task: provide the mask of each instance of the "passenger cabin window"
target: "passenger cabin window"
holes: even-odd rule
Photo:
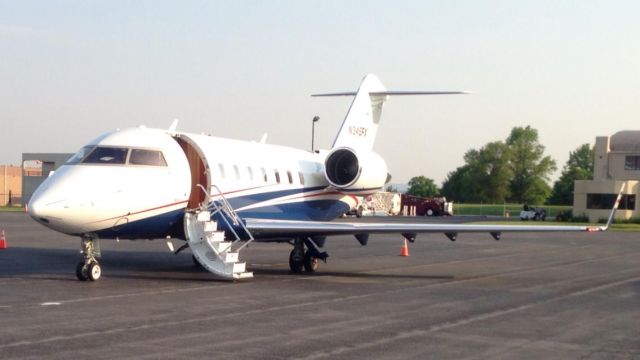
[[[277,183],[279,184],[280,182],[280,175],[278,171],[276,170],[274,170],[275,178]]]
[[[300,182],[301,185],[304,185],[305,181],[304,183],[304,176],[302,172],[300,172],[298,173]]]
[[[225,173],[223,164],[218,164],[218,165],[220,176],[223,180],[225,177]]]
[[[124,165],[126,161],[128,150],[127,148],[109,147],[105,147],[97,146],[81,163],[90,164],[120,164]]]
[[[148,150],[136,149],[132,149],[129,160],[129,164],[134,165],[157,166],[163,167],[168,165],[167,164],[164,157],[161,151]]]
[[[287,171],[287,175],[289,183],[292,184],[293,184],[293,180],[292,173],[289,171]]]
[[[236,179],[240,179],[240,174],[239,169],[237,165],[234,165],[234,171]]]
[[[252,181],[254,180],[254,177],[252,168],[249,165],[247,168],[249,176],[249,180]]]
[[[268,182],[267,174],[264,168],[261,168],[262,175],[265,183]]]

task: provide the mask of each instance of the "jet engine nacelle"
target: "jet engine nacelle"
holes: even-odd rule
[[[333,186],[341,190],[359,191],[376,190],[382,188],[389,179],[387,171],[387,166],[382,157],[375,153],[370,151],[364,151],[358,152],[350,148],[343,147],[332,150],[326,157],[324,167],[325,176],[328,182]]]

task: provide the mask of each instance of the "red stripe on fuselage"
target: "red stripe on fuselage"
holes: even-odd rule
[[[122,215],[101,220],[95,221],[87,224],[99,223],[100,222],[118,219],[129,216],[139,214],[156,210],[173,206],[181,204],[184,204],[188,203],[188,200],[183,200],[185,201],[182,201],[166,205],[156,207],[132,213],[129,213]]]

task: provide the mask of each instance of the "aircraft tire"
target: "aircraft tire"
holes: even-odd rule
[[[301,273],[304,266],[304,260],[302,261],[298,261],[294,260],[294,251],[292,250],[289,257],[289,261],[290,271],[295,274]]]
[[[312,256],[309,251],[307,251],[304,258],[303,265],[306,272],[310,273],[314,273],[318,270],[319,266],[319,259]]]
[[[81,281],[86,281],[89,279],[88,276],[88,267],[86,267],[84,262],[79,262],[76,267],[76,277]]]
[[[88,267],[87,271],[88,277],[88,279],[92,281],[96,281],[100,279],[101,275],[101,269],[100,265],[96,262],[92,262]]]

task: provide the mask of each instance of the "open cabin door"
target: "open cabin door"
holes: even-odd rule
[[[206,195],[198,185],[201,185],[210,192],[211,184],[211,180],[209,168],[205,155],[195,142],[187,136],[183,134],[175,136],[175,139],[181,147],[187,158],[189,165],[191,176],[191,187],[189,200],[187,206],[187,210],[191,210],[199,208],[207,199]],[[206,208],[209,204],[204,204]]]
[[[190,169],[191,179],[191,189],[186,211],[184,215],[184,227],[186,240],[192,252],[194,259],[210,272],[224,279],[233,280],[253,277],[253,273],[246,271],[246,263],[239,260],[239,252],[244,246],[234,249],[233,242],[226,239],[225,231],[219,229],[217,221],[213,219],[209,209],[208,196],[199,185],[203,186],[207,192],[211,192],[211,178],[209,166],[204,153],[195,140],[183,134],[173,136],[186,155]]]

